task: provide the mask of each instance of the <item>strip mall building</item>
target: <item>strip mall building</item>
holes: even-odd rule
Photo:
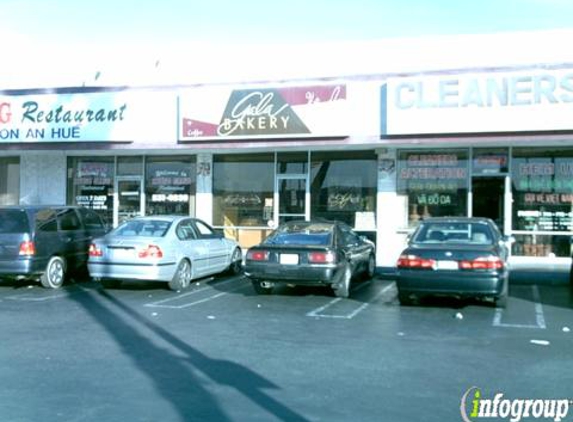
[[[505,234],[515,236],[511,259],[515,266],[569,266],[573,228],[573,63],[557,60],[537,62],[531,54],[526,62],[457,66],[398,67],[386,72],[270,80],[256,83],[170,83],[128,88],[119,85],[33,88],[11,86],[0,93],[0,205],[33,203],[78,204],[98,210],[113,226],[131,216],[173,213],[197,216],[235,237],[245,248],[258,242],[278,223],[293,219],[325,218],[343,220],[376,242],[378,267],[392,268],[409,232],[420,220],[429,216],[485,216],[494,219]]]

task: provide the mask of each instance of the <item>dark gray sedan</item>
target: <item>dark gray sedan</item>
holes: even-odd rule
[[[410,304],[416,298],[430,295],[489,298],[493,299],[497,307],[505,307],[507,299],[509,270],[507,260],[509,252],[508,246],[511,239],[503,236],[493,221],[486,218],[459,218],[444,217],[440,218],[430,218],[421,222],[411,237],[407,247],[400,256],[397,263],[397,287],[401,304]]]
[[[373,276],[375,269],[375,251],[374,244],[364,237],[358,235],[346,224],[338,222],[308,221],[292,221],[282,225],[260,244],[248,250],[245,262],[245,275],[251,279],[255,291],[260,294],[269,294],[277,283],[300,285],[315,285],[331,287],[337,297],[349,297],[351,281],[357,274],[369,278]]]

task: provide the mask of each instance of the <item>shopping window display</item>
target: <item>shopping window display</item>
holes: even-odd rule
[[[235,238],[244,246],[256,244],[264,238],[269,230],[269,221],[273,220],[274,171],[275,157],[273,153],[251,154],[245,155],[239,154],[217,155],[213,157],[213,225],[220,227],[225,227],[226,234]]]
[[[109,226],[113,223],[113,196],[114,170],[115,166],[114,157],[68,157],[68,177],[67,204],[84,206],[97,212]]]
[[[571,232],[573,228],[573,148],[513,148],[511,171],[513,187],[513,233],[516,240],[513,249],[514,255],[570,257],[571,248]]]
[[[404,198],[404,202],[407,209],[407,226],[412,228],[422,219],[430,217],[447,216],[466,216],[469,178],[469,169],[468,150],[419,150],[399,151],[397,170],[397,193]]]
[[[17,205],[19,202],[20,170],[20,164],[19,157],[8,157],[4,158],[0,158],[0,205]]]
[[[342,221],[359,231],[367,232],[376,230],[375,223],[377,183],[377,157],[374,151],[347,151],[343,152],[311,152],[310,188],[311,192],[311,217]]]
[[[196,169],[195,157],[183,156],[175,157],[147,157],[146,162],[145,194],[146,202],[146,215],[163,215],[167,214],[188,215],[195,215]]]

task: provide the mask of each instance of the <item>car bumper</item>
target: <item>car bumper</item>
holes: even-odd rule
[[[323,265],[313,265],[299,266],[263,264],[251,264],[247,263],[244,268],[244,273],[249,279],[254,280],[280,282],[284,282],[289,284],[306,285],[329,285],[333,283],[339,267],[335,265],[331,265],[327,266]]]
[[[493,296],[497,297],[503,294],[507,287],[508,276],[507,272],[485,273],[468,273],[436,271],[414,271],[402,270],[397,273],[396,282],[399,293],[406,294],[439,295],[452,295],[465,297],[488,296]]]
[[[0,277],[18,278],[19,277],[24,278],[37,276],[44,272],[48,260],[29,259],[25,259],[0,260]]]
[[[91,278],[96,279],[140,280],[151,281],[170,281],[174,276],[176,269],[175,263],[169,263],[153,264],[153,263],[137,265],[131,264],[123,264],[103,262],[88,262],[88,270]]]

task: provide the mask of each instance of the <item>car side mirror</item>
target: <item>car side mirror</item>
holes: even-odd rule
[[[505,236],[506,235],[502,236],[501,241],[506,244],[511,245],[517,241],[513,235]]]

